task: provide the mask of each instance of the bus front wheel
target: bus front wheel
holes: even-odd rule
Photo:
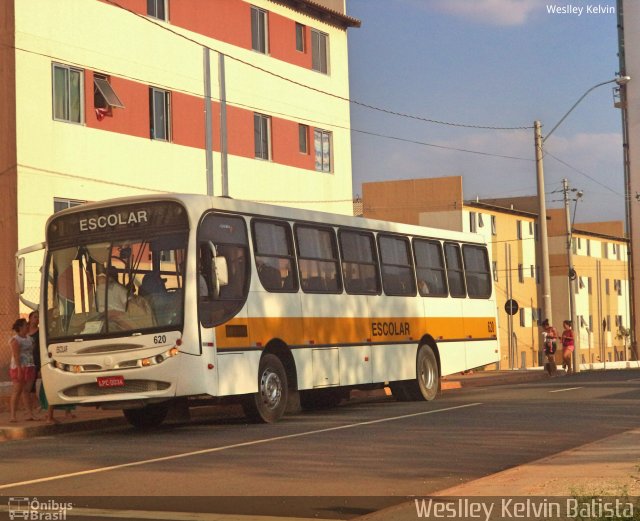
[[[169,407],[168,403],[161,403],[159,404],[151,404],[141,408],[135,409],[124,409],[123,413],[128,422],[133,426],[139,429],[149,429],[157,427],[164,421],[168,413]]]
[[[243,404],[243,408],[246,415],[250,420],[265,423],[274,423],[283,416],[287,406],[288,396],[288,385],[286,371],[280,359],[275,354],[265,354],[260,361],[258,375],[258,392],[247,397]]]

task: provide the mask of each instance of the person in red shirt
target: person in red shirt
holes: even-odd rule
[[[572,374],[572,355],[575,348],[574,339],[574,334],[572,328],[572,320],[564,320],[563,323],[562,343],[563,349],[563,368],[567,369],[567,374]]]

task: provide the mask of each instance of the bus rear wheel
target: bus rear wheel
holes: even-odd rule
[[[258,392],[247,397],[243,403],[243,407],[245,414],[250,420],[262,423],[274,423],[283,416],[287,406],[288,396],[288,383],[285,369],[280,359],[275,354],[265,354],[260,361],[258,375]]]
[[[416,379],[403,382],[403,390],[408,401],[430,401],[435,399],[440,389],[440,379],[438,366],[435,354],[430,346],[425,344],[419,347],[416,362]]]
[[[150,429],[159,426],[165,419],[169,410],[169,403],[161,403],[159,404],[150,404],[138,409],[124,409],[123,413],[128,422],[133,426],[139,429]]]

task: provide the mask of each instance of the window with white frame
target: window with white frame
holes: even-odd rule
[[[314,129],[315,170],[317,171],[330,173],[332,170],[331,152],[332,146],[332,134],[331,132],[319,129]]]
[[[329,35],[313,29],[311,31],[312,59],[312,69],[319,72],[326,74],[328,73],[328,65]]]
[[[124,105],[116,93],[111,84],[108,77],[100,74],[94,74],[94,108],[103,110],[104,111],[110,111],[111,107],[124,108]]]
[[[76,123],[82,123],[84,118],[84,70],[61,64],[52,64],[53,90],[53,117],[55,120]]]
[[[484,227],[484,222],[483,215],[482,213],[478,213],[478,227],[480,228]]]
[[[254,113],[254,135],[255,157],[259,159],[267,160],[271,160],[271,118],[263,114]]]
[[[68,208],[76,207],[87,202],[83,200],[78,200],[63,198],[54,197],[54,214]]]
[[[265,54],[269,53],[268,44],[268,16],[267,11],[251,5],[251,24],[252,50]]]
[[[150,107],[150,137],[155,140],[170,141],[170,98],[171,100],[170,92],[156,88],[150,87],[149,91]]]
[[[476,212],[469,212],[469,218],[470,232],[474,233],[477,231],[477,227]]]
[[[164,21],[168,21],[168,0],[147,0],[147,15]]]

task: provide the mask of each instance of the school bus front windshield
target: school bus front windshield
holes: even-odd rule
[[[86,244],[58,249],[49,253],[47,260],[46,303],[47,307],[46,328],[48,340],[54,340],[106,336],[119,336],[141,331],[181,329],[183,322],[183,293],[187,231],[153,237],[121,239],[116,241]]]

